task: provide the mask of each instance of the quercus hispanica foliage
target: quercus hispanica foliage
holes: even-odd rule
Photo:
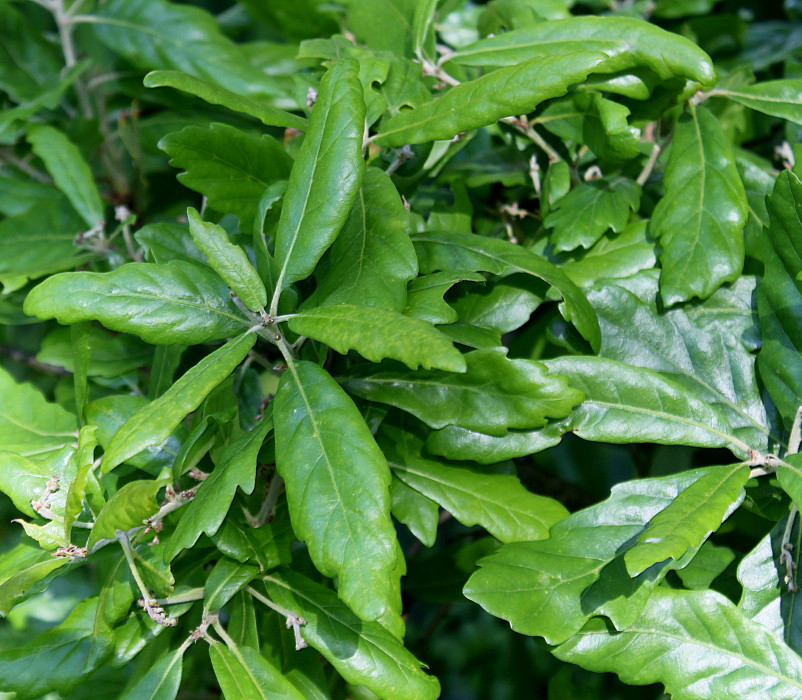
[[[632,3],[430,0],[180,3],[163,0],[110,0],[97,4],[25,0],[0,5],[0,352],[0,535],[0,690],[21,699],[98,693],[114,698],[237,697],[433,699],[438,697],[795,698],[802,696],[802,622],[797,612],[802,394],[802,186],[795,160],[802,113],[796,7],[790,2],[760,10],[736,0],[714,18],[712,1]]]

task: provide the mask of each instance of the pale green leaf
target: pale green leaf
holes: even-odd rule
[[[240,563],[226,557],[219,559],[208,575],[204,588],[204,606],[206,610],[213,611],[220,609],[238,592],[258,575],[259,571],[258,567]]]
[[[100,541],[114,539],[118,530],[124,532],[139,527],[144,527],[144,520],[155,514],[160,507],[156,500],[156,494],[165,484],[159,480],[140,480],[127,483],[121,489],[111,496],[97,517],[86,546],[91,550]]]

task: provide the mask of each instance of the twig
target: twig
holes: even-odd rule
[[[656,143],[654,143],[652,150],[641,172],[636,179],[637,184],[642,187],[646,182],[650,176],[661,152],[661,147]]]
[[[158,603],[156,599],[152,598],[150,592],[141,577],[135,563],[128,533],[118,530],[116,530],[116,538],[122,547],[129,568],[142,597],[139,602],[151,619],[155,622],[164,626],[176,626],[177,620],[168,616]]]
[[[286,618],[286,626],[293,629],[296,645],[296,651],[307,647],[307,643],[302,637],[300,633],[300,627],[307,624],[306,620],[295,614],[291,611],[275,603],[268,598],[249,586],[245,589],[250,595],[263,604]]]
[[[556,162],[562,160],[558,152],[549,145],[532,126],[524,115],[519,117],[508,117],[498,120],[511,126],[526,136],[546,154],[550,162]]]
[[[278,498],[282,491],[284,486],[284,480],[279,474],[275,474],[271,481],[264,501],[257,515],[249,519],[249,523],[253,528],[258,528],[271,521]]]

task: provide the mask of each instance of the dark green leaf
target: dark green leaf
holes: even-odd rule
[[[449,271],[448,270],[418,277],[410,282],[408,289],[407,304],[403,314],[436,324],[452,323],[458,320],[458,314],[443,298],[444,294],[455,284],[462,281],[484,282],[484,277],[478,273]]]
[[[225,697],[240,700],[303,700],[303,695],[271,664],[255,650],[249,647],[235,647],[231,649],[218,642],[213,642],[209,652],[215,674]]]
[[[469,460],[485,464],[490,464],[539,452],[559,444],[566,429],[559,421],[534,430],[512,430],[501,436],[493,436],[452,425],[432,432],[426,443],[427,449],[433,453],[454,460]]]
[[[802,80],[796,79],[766,81],[734,89],[724,88],[719,88],[714,91],[714,95],[724,97],[762,113],[788,120],[798,124],[802,124]]]
[[[145,674],[133,684],[125,694],[121,696],[120,700],[174,700],[178,692],[182,676],[182,663],[186,647],[183,645],[174,651],[166,653],[160,660],[153,664]]]
[[[204,605],[207,610],[214,611],[222,607],[239,591],[258,575],[259,571],[258,567],[239,563],[223,556],[215,565],[206,579],[204,597]]]
[[[390,364],[377,368],[365,365],[351,372],[345,382],[349,390],[363,398],[395,406],[411,413],[435,429],[455,425],[493,435],[504,435],[510,429],[534,428],[544,425],[548,417],[557,418],[565,416],[583,397],[561,378],[548,376],[540,363],[527,360],[511,360],[506,357],[506,348],[473,351],[465,356],[468,371],[464,374],[454,374],[436,370],[412,372]]]
[[[419,539],[421,543],[428,547],[432,547],[436,539],[439,513],[438,505],[434,501],[407,485],[396,476],[393,476],[390,489],[391,503],[391,510],[394,517],[409,528],[413,535]]]

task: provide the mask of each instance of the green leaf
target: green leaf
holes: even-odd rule
[[[281,380],[274,402],[277,470],[284,479],[293,527],[298,537],[307,543],[312,560],[323,575],[338,578],[339,595],[364,620],[375,620],[393,609],[398,595],[398,580],[395,576],[398,555],[395,531],[390,518],[390,473],[385,460],[356,406],[326,371],[308,361],[292,363]]]
[[[661,295],[667,306],[698,297],[704,299],[712,294],[722,283],[734,281],[741,273],[744,259],[743,232],[748,213],[746,194],[736,167],[732,146],[715,116],[704,108],[693,108],[680,117],[674,132],[664,179],[666,192],[655,208],[652,221],[652,232],[661,245]]]
[[[205,268],[207,261],[205,255],[196,247],[186,226],[170,223],[146,224],[134,234],[135,240],[146,250],[149,262],[164,263],[175,260],[191,263],[201,263]]]
[[[653,517],[671,505],[677,496],[705,474],[705,470],[694,470],[666,477],[636,480],[615,485],[607,500],[573,514],[552,527],[549,539],[537,542],[520,542],[503,545],[497,552],[481,560],[480,569],[470,577],[463,593],[493,615],[509,621],[513,629],[523,634],[544,637],[549,644],[560,644],[578,632],[593,615],[608,615],[620,630],[633,622],[659,582],[670,569],[680,568],[692,558],[696,550],[689,551],[684,560],[677,562],[665,561],[633,579],[629,576],[624,563],[625,552],[646,528]]]
[[[802,455],[798,454],[791,454],[785,456],[785,463],[780,465],[777,469],[777,478],[781,487],[791,498],[793,502],[798,508],[802,503]]]
[[[130,686],[129,690],[121,696],[120,700],[174,700],[179,691],[182,675],[183,656],[186,650],[185,644],[174,651],[169,651],[158,661],[152,665],[142,677],[138,679],[136,683]]]
[[[165,544],[165,560],[169,562],[183,549],[192,547],[203,532],[210,536],[216,533],[223,521],[230,507],[238,487],[246,493],[252,493],[255,482],[257,456],[266,436],[273,426],[271,411],[266,411],[259,423],[252,429],[230,444],[215,462],[215,468],[211,473],[197,488],[196,495],[181,511],[181,517],[173,533]]]
[[[464,233],[425,232],[411,236],[418,255],[421,272],[426,274],[440,270],[465,270],[490,272],[497,275],[507,275],[519,272],[539,278],[555,288],[563,297],[565,304],[564,315],[597,351],[601,338],[595,313],[582,292],[563,271],[525,248],[502,240]]]
[[[434,454],[454,460],[469,460],[485,464],[491,464],[536,453],[559,444],[565,431],[560,422],[548,424],[541,428],[530,430],[512,430],[502,436],[493,436],[452,425],[431,433],[426,443],[427,449]]]
[[[219,642],[213,642],[210,648],[210,656],[216,677],[225,697],[246,700],[303,700],[303,695],[271,664],[257,651],[249,647],[235,647],[231,650]]]
[[[172,166],[186,170],[177,177],[182,184],[204,195],[212,209],[237,216],[241,231],[250,232],[253,228],[259,199],[268,186],[289,176],[292,162],[278,141],[267,135],[258,135],[223,124],[212,123],[208,129],[192,126],[168,134],[159,141],[159,148],[168,154]]]
[[[28,130],[28,139],[34,152],[44,163],[59,189],[66,195],[70,202],[83,219],[89,230],[104,222],[104,207],[99,194],[90,168],[77,147],[61,132],[51,126],[35,125]]]
[[[408,281],[416,279],[418,269],[416,256],[407,232],[409,216],[389,176],[375,168],[368,168],[350,213],[341,232],[316,269],[317,288],[306,303],[307,307],[347,304],[385,308],[394,311],[401,311],[406,301]]]
[[[724,97],[762,113],[781,118],[802,125],[802,80],[796,79],[766,81],[734,89],[722,88],[715,89],[713,95],[720,97]]]
[[[423,544],[428,547],[432,547],[436,541],[439,513],[438,505],[434,501],[407,485],[397,477],[393,476],[390,489],[392,514],[397,520],[407,526],[414,536]]]
[[[17,383],[9,372],[0,367],[0,450],[16,453],[21,456],[31,458],[47,458],[53,456],[66,446],[76,441],[78,428],[75,416],[69,413],[59,405],[47,402],[38,389],[29,383]]]
[[[477,350],[464,355],[468,371],[464,374],[454,374],[436,370],[412,372],[390,364],[380,368],[364,365],[351,371],[345,382],[348,390],[363,398],[392,405],[411,413],[435,429],[455,425],[493,435],[504,435],[509,429],[534,428],[544,425],[548,417],[559,418],[567,415],[571,408],[581,401],[582,395],[561,378],[548,376],[542,364],[528,360],[511,360],[506,357],[506,347],[486,350]]]
[[[755,374],[755,357],[739,340],[740,326],[729,328],[721,323],[700,328],[694,322],[694,313],[703,318],[713,314],[700,308],[676,309],[658,315],[653,304],[641,300],[634,294],[619,286],[607,284],[589,293],[589,299],[597,312],[602,332],[601,355],[628,364],[651,369],[685,387],[689,396],[706,401],[724,417],[735,435],[754,449],[764,451],[775,438],[771,437],[765,410]]]
[[[411,318],[390,310],[372,307],[362,307],[344,304],[310,309],[299,313],[289,320],[288,325],[295,333],[312,338],[328,345],[343,355],[353,348],[369,361],[377,362],[387,357],[401,361],[411,369],[421,366],[427,369],[435,368],[451,372],[465,372],[465,361],[462,355],[444,335],[428,322]]]
[[[785,642],[799,654],[802,649],[802,609],[799,605],[799,596],[789,591],[786,581],[787,567],[781,560],[783,551],[782,547],[788,516],[780,520],[768,534],[760,540],[753,550],[745,555],[738,565],[737,577],[743,588],[743,592],[738,607],[746,617],[768,629],[777,640]],[[792,528],[789,541],[797,552],[802,542],[802,534],[797,523]],[[795,570],[792,582],[797,583],[798,575]]]
[[[438,681],[421,670],[421,665],[396,637],[377,623],[362,621],[330,590],[293,571],[285,570],[265,576],[266,588],[271,599],[307,621],[301,628],[301,635],[308,644],[320,652],[346,681],[367,687],[381,697],[391,697],[398,700],[434,700],[439,697],[440,689]]]
[[[449,60],[463,65],[492,66],[510,66],[535,57],[593,51],[602,52],[611,59],[608,71],[618,71],[644,66],[665,82],[675,77],[696,82],[704,89],[712,87],[716,77],[714,68],[707,54],[690,40],[638,19],[622,17],[602,17],[585,16],[540,23],[530,28],[511,31],[473,43],[449,56]]]
[[[168,437],[188,414],[196,409],[211,391],[228,377],[245,357],[255,342],[255,334],[244,333],[207,356],[175,382],[162,396],[147,404],[122,425],[106,448],[101,469],[106,473],[148,447],[160,444]]]
[[[220,85],[180,71],[170,70],[155,70],[145,76],[143,83],[147,88],[170,87],[195,96],[210,104],[219,105],[236,112],[244,113],[258,119],[266,126],[293,128],[305,131],[307,124],[306,119],[256,99],[232,92]],[[218,127],[223,125],[213,125]]]
[[[117,531],[127,532],[133,528],[145,526],[143,521],[158,511],[159,505],[155,500],[157,492],[166,485],[160,480],[141,480],[127,483],[109,499],[97,517],[86,546],[91,551],[94,546],[102,540],[111,540],[115,538]]]
[[[93,472],[94,464],[94,452],[97,445],[96,426],[87,425],[81,429],[78,440],[78,448],[75,454],[76,468],[77,466],[75,477],[68,487],[64,508],[64,535],[69,542],[73,523],[80,514],[83,508],[83,503],[90,478],[94,476]]]
[[[360,42],[378,51],[388,51],[400,56],[408,55],[413,37],[413,14],[417,0],[376,0],[366,3],[360,1],[347,0],[346,25]]]
[[[38,698],[54,691],[67,696],[85,677],[85,666],[91,647],[92,626],[98,598],[93,597],[81,601],[64,621],[23,645],[0,650],[0,686],[6,692],[15,692],[20,699]]]
[[[342,59],[333,65],[324,77],[303,144],[291,172],[276,234],[275,255],[279,268],[279,290],[309,276],[326,250],[334,241],[347,218],[360,187],[364,169],[362,152],[365,112],[363,90],[358,77],[358,64],[352,59]]]
[[[0,491],[9,496],[18,510],[32,517],[38,515],[31,502],[46,497],[48,508],[60,516],[64,506],[65,491],[58,489],[53,494],[47,484],[56,476],[61,486],[63,482],[69,483],[72,479],[74,470],[64,465],[72,466],[70,460],[73,451],[68,447],[59,454],[57,460],[52,457],[46,462],[35,462],[12,452],[0,452]]]
[[[604,54],[585,50],[566,56],[550,56],[534,58],[518,64],[495,70],[479,78],[458,85],[439,98],[414,109],[399,113],[385,122],[375,140],[378,145],[392,147],[453,138],[456,134],[492,124],[501,118],[529,113],[543,101],[565,94],[570,86],[583,82],[588,75],[596,70],[604,71],[609,60]]]
[[[422,58],[425,56],[432,58],[431,54],[429,53],[427,44],[434,25],[438,0],[417,0],[414,11],[412,26],[412,48],[416,56]]]
[[[407,304],[403,314],[436,324],[452,323],[458,320],[458,314],[449,304],[444,301],[444,294],[455,284],[462,281],[485,282],[484,277],[477,273],[452,271],[447,270],[418,277],[410,282],[408,287]]]
[[[547,537],[550,527],[568,515],[568,511],[557,501],[527,491],[516,476],[502,473],[495,473],[469,466],[456,465],[422,456],[423,441],[414,436],[407,425],[397,429],[385,423],[382,427],[380,441],[394,475],[405,484],[438,504],[466,526],[480,525],[502,542],[539,540]]]
[[[263,308],[267,302],[267,292],[258,274],[251,264],[244,250],[229,241],[227,232],[221,226],[203,221],[196,210],[190,207],[187,211],[190,232],[196,244],[206,255],[211,266],[250,310],[256,312]]]
[[[615,672],[627,684],[642,685],[661,682],[671,696],[680,700],[707,700],[712,697],[769,697],[779,700],[794,700],[802,691],[802,660],[761,626],[748,620],[727,598],[713,591],[690,591],[659,589],[654,592],[631,629],[611,634],[602,620],[594,620],[585,629],[553,652],[557,658],[597,672]]]
[[[624,558],[627,569],[631,576],[635,577],[653,565],[667,559],[680,560],[689,550],[698,548],[742,502],[744,495],[744,486],[749,478],[749,467],[742,463],[729,466],[712,467],[707,469],[705,475],[678,495],[672,504],[652,518],[647,527],[639,536],[636,545],[627,551]]]
[[[279,500],[276,506],[270,523],[255,527],[238,522],[229,518],[211,538],[219,551],[242,563],[248,562],[257,564],[262,572],[268,571],[282,565],[288,565],[292,559],[291,544],[297,540],[290,524],[289,514],[284,500]]]
[[[260,573],[258,567],[240,563],[226,557],[219,559],[207,577],[204,589],[204,605],[206,610],[214,611],[220,609],[237,593]]]
[[[113,629],[129,612],[135,598],[138,593],[129,571],[125,557],[121,551],[117,550],[116,557],[107,569],[102,569],[102,574],[98,577],[101,583],[92,634],[93,644],[87,664],[92,665],[99,662],[108,656],[114,645],[114,633]]]
[[[648,442],[691,445],[703,447],[727,447],[737,456],[746,457],[750,447],[736,436],[721,413],[705,401],[690,394],[680,385],[659,375],[653,371],[602,358],[567,356],[545,361],[546,366],[585,394],[585,400],[564,423],[564,427],[586,440],[617,443]]]
[[[44,320],[54,318],[64,325],[87,320],[98,320],[109,329],[136,334],[147,342],[158,344],[194,344],[228,337],[250,326],[231,299],[225,284],[211,269],[196,264],[175,261],[164,264],[130,263],[108,273],[82,272],[64,273],[50,277],[32,290],[25,300],[24,312]]]
[[[618,177],[611,179],[599,179],[582,183],[556,202],[544,222],[544,226],[555,229],[549,237],[556,251],[570,251],[578,247],[589,248],[594,244],[610,229],[617,233],[624,231],[630,216],[630,210],[637,211],[640,201],[640,187],[629,178]]]
[[[798,277],[802,272],[799,206],[802,199],[802,182],[790,171],[783,171],[778,178],[773,193],[766,200],[771,221],[763,236],[767,240],[761,247],[766,272],[757,286],[758,307],[763,344],[758,359],[760,376],[782,417],[790,423],[802,401],[802,281]]]
[[[14,547],[5,551],[2,556],[0,572],[0,617],[6,617],[14,606],[45,588],[53,578],[61,573],[60,569],[69,562],[65,558],[53,558],[50,554],[31,542],[24,540]]]
[[[92,16],[91,27],[98,38],[109,49],[142,70],[169,69],[184,72],[226,87],[234,92],[243,94],[270,95],[276,93],[264,73],[249,63],[243,49],[225,36],[214,16],[199,8],[161,0],[108,0]]]

